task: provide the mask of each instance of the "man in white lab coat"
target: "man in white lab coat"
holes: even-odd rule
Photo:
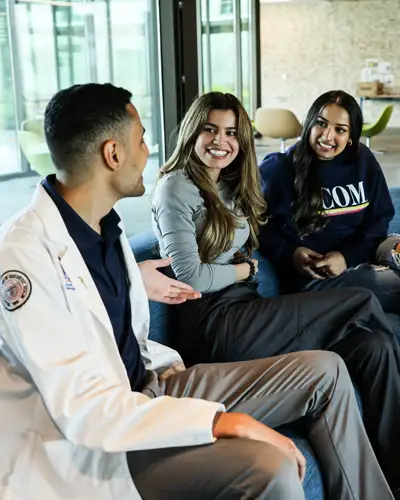
[[[347,370],[338,355],[326,352],[304,352],[249,362],[194,366],[186,371],[177,352],[148,340],[149,315],[148,298],[173,304],[199,297],[192,289],[161,274],[156,268],[170,261],[136,263],[113,206],[121,198],[144,194],[142,173],[148,157],[143,128],[128,91],[109,85],[77,85],[54,95],[45,112],[45,135],[58,173],[39,184],[30,205],[0,228],[0,500],[56,500],[205,499],[265,498],[295,500],[304,498],[301,482],[305,472],[305,460],[292,441],[270,428],[307,416],[310,428],[310,438],[323,471],[330,499],[393,498],[378,465],[360,419]]]

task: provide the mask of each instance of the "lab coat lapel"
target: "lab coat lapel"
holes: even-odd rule
[[[36,210],[42,219],[48,236],[52,242],[62,268],[64,286],[71,286],[79,295],[78,300],[81,296],[85,301],[90,311],[100,322],[114,338],[111,322],[106,309],[91,275],[80,252],[68,232],[61,216],[57,208],[43,187],[39,184],[34,195],[32,202]]]
[[[60,257],[60,261],[66,282],[71,282],[73,286],[85,300],[88,307],[91,312],[109,332],[114,337],[112,325],[106,309],[99,293],[91,275],[78,249],[71,239],[71,243],[62,257]]]

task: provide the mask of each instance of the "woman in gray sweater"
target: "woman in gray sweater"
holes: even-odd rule
[[[261,190],[251,123],[242,105],[233,95],[214,92],[199,97],[189,109],[181,125],[175,151],[161,170],[152,201],[153,224],[162,257],[172,257],[172,272],[177,279],[187,283],[203,294],[201,299],[184,303],[175,308],[178,330],[178,348],[187,364],[246,360],[272,356],[293,351],[321,349],[331,350],[341,355],[360,390],[365,412],[364,422],[376,454],[396,498],[400,498],[400,477],[397,473],[400,463],[400,427],[396,421],[400,411],[400,350],[379,303],[371,291],[355,288],[263,298],[257,292],[257,261],[251,258],[251,251],[257,247],[258,227],[266,222],[266,208]]]

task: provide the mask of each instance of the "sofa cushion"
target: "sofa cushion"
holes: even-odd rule
[[[258,270],[257,279],[259,284],[257,289],[259,293],[262,297],[271,297],[276,296],[280,294],[280,287],[278,278],[270,261],[264,257],[262,255],[259,251],[254,251],[252,257],[258,260]]]
[[[135,235],[130,238],[129,241],[137,262],[141,262],[145,260],[158,259],[159,255],[157,250],[158,246],[158,242],[153,230],[149,230]]]
[[[400,187],[394,187],[389,189],[391,196],[395,209],[395,215],[391,222],[389,226],[389,233],[400,233]]]
[[[292,424],[282,426],[276,429],[277,431],[290,438],[294,441],[296,445],[304,456],[306,460],[307,467],[306,468],[306,475],[303,484],[306,500],[322,500],[325,498],[322,475],[319,464],[316,458],[312,447],[310,443],[306,438],[306,432],[298,426]]]

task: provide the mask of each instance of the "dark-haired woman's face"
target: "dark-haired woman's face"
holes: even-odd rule
[[[317,117],[315,122],[311,129],[309,139],[310,146],[314,151],[319,159],[326,160],[332,159],[344,151],[348,144],[350,137],[350,118],[348,112],[342,107],[336,104],[326,105]]]
[[[200,159],[210,170],[210,174],[214,179],[218,179],[221,170],[230,165],[237,156],[239,152],[239,145],[237,137],[237,121],[235,113],[231,110],[212,110],[208,115],[207,121],[195,144],[195,151]]]

